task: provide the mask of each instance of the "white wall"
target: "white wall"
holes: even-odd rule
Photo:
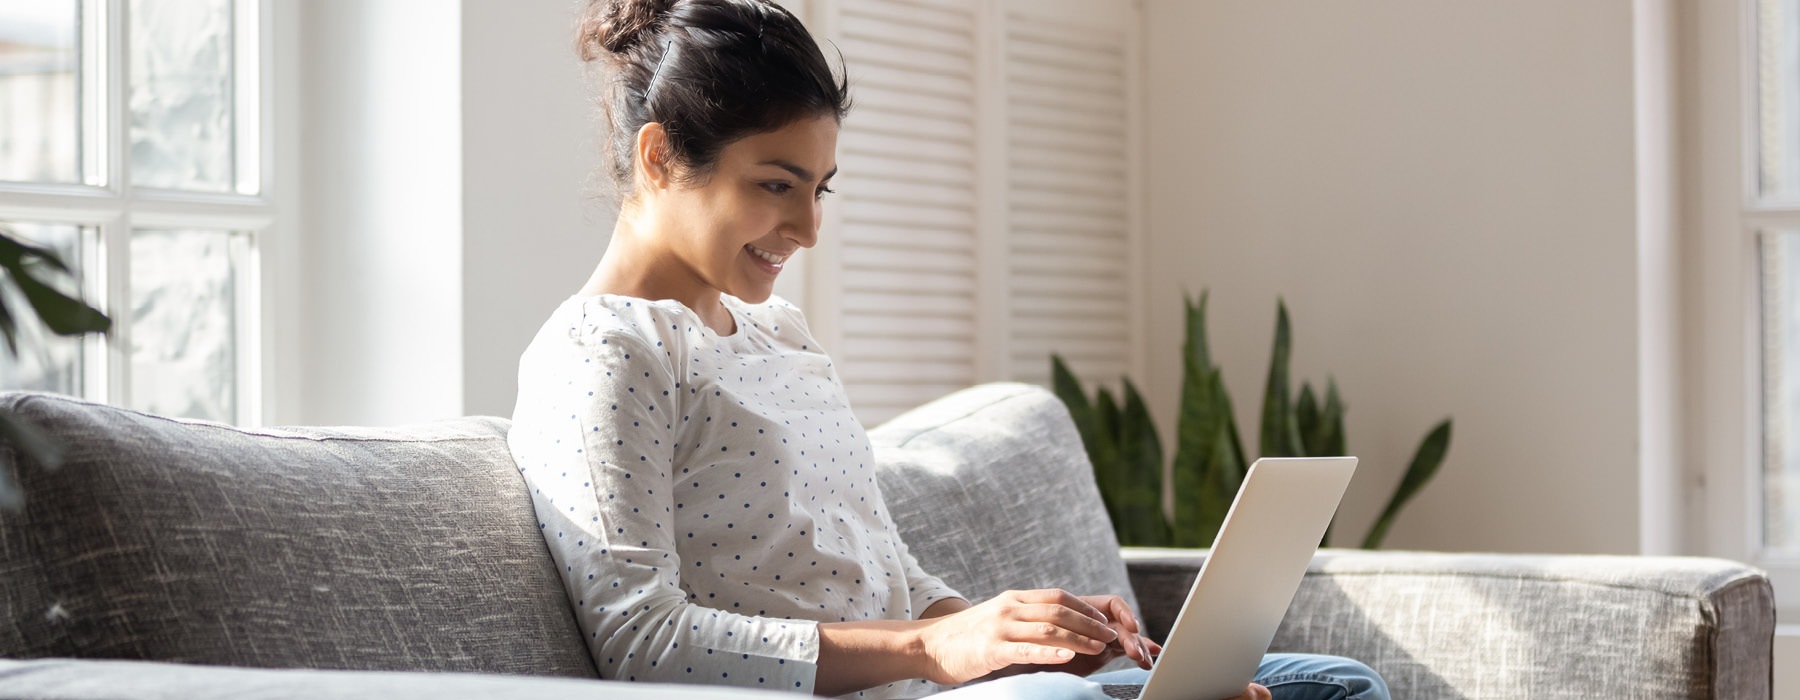
[[[1445,3],[1423,0],[1316,3],[1293,0],[1150,1],[1147,6],[1150,368],[1145,387],[1167,437],[1178,385],[1181,291],[1212,290],[1210,331],[1247,440],[1254,441],[1277,296],[1285,296],[1294,322],[1296,377],[1336,376],[1349,405],[1349,448],[1364,459],[1340,519],[1357,538],[1366,530],[1425,432],[1446,414],[1457,421],[1450,456],[1437,480],[1403,513],[1388,541],[1389,548],[1565,552],[1635,552],[1638,547],[1638,414],[1632,13],[1630,0]]]
[[[613,228],[613,211],[598,182],[599,150],[595,113],[574,47],[573,25],[580,2],[514,2],[507,0],[463,0],[462,111],[464,259],[462,296],[464,365],[460,368],[466,414],[510,416],[516,399],[518,358],[556,304],[578,291],[598,261]]]
[[[589,174],[597,165],[585,88],[571,33],[577,3],[414,0],[319,0],[306,3],[302,12],[304,225],[299,275],[307,334],[298,353],[302,382],[286,375],[280,385],[301,395],[282,399],[275,423],[386,425],[473,414],[511,416],[519,355],[558,301],[577,291],[598,258],[612,223],[608,208],[586,194]]]
[[[297,415],[271,415],[273,423],[382,425],[460,415],[463,407],[462,211],[458,204],[462,190],[459,48],[461,17],[438,0],[309,0],[302,11],[301,215],[298,269],[302,326],[309,330],[294,353],[303,382],[282,382],[301,391],[298,402],[284,397],[281,407],[299,406]]]

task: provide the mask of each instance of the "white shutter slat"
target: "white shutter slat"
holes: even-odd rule
[[[854,108],[857,112],[875,110],[883,114],[888,113],[914,115],[958,121],[966,118],[971,105],[962,100],[914,91],[899,90],[879,85],[861,85],[853,89]]]
[[[845,267],[852,280],[845,283],[847,291],[864,292],[887,292],[902,294],[921,288],[928,288],[939,294],[973,297],[976,285],[973,274],[949,272],[924,272],[916,270],[900,270],[881,266],[871,267]]]
[[[972,239],[974,223],[974,213],[965,209],[940,209],[913,207],[881,199],[864,196],[847,183],[843,190],[844,216],[847,229],[844,233],[846,241],[852,240],[856,234],[853,230],[857,224],[875,223],[898,227],[915,226],[920,228],[958,231]],[[972,241],[968,246],[973,249]]]
[[[907,67],[892,67],[876,63],[858,63],[851,77],[853,91],[858,85],[873,85],[899,90],[939,96],[954,99],[967,97],[973,94],[973,80],[969,77],[948,76]]]
[[[902,31],[916,27],[928,27],[955,32],[966,30],[970,22],[970,13],[965,0],[887,0],[879,2],[866,2],[862,0],[848,0],[841,3],[846,14],[881,21],[880,27],[889,32]]]
[[[844,251],[843,261],[846,268],[864,270],[893,270],[897,271],[948,274],[971,278],[976,268],[976,264],[972,257],[964,252],[904,246],[870,246],[853,246]]]
[[[1048,382],[1051,353],[1063,356],[1083,383],[1115,383],[1131,364],[1132,308],[1131,199],[1127,60],[1123,30],[1078,24],[1019,2],[1007,14],[1005,57],[1008,155],[1008,366],[1011,379]]]
[[[972,319],[973,307],[966,298],[923,293],[902,294],[847,288],[842,291],[842,306],[844,315],[861,314],[880,317],[891,320],[895,326],[903,328],[913,317],[934,318],[950,318],[967,317]],[[843,358],[847,362],[855,358]]]
[[[969,155],[970,146],[967,142],[922,141],[884,132],[869,124],[860,124],[863,111],[856,111],[844,127],[845,134],[840,136],[839,154],[860,154],[896,156],[917,159],[921,162],[959,164],[972,168]]]
[[[917,382],[937,384],[958,384],[970,381],[970,371],[965,362],[886,361],[866,358],[854,367],[847,367],[839,374],[847,382],[892,384],[896,383]]]
[[[847,228],[842,234],[846,243],[855,244],[846,248],[845,255],[850,255],[849,250],[863,247],[880,252],[890,252],[899,250],[948,251],[967,257],[973,257],[973,243],[964,231],[953,228],[934,229],[924,225],[904,226],[888,226],[877,220],[859,220],[857,226]]]
[[[840,131],[841,232],[839,242],[839,367],[857,414],[867,423],[877,422],[974,380],[976,203],[975,37],[973,8],[954,0],[856,0],[841,3],[838,37],[857,104]]]
[[[909,318],[900,331],[913,337],[951,339],[966,338],[972,329],[973,321],[968,318],[955,318],[939,316]],[[897,329],[891,319],[880,316],[866,315],[851,315],[843,319],[841,325],[846,335],[873,336],[895,333]]]

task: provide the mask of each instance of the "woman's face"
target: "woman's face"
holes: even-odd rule
[[[659,228],[668,235],[669,251],[700,287],[695,294],[710,288],[752,303],[761,303],[771,295],[774,281],[797,250],[815,245],[821,220],[820,200],[837,168],[835,150],[839,127],[834,117],[801,119],[777,130],[751,135],[724,147],[710,176],[696,184],[679,184],[656,189]]]

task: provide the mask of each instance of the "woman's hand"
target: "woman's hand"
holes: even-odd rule
[[[1081,653],[1065,662],[1054,663],[1015,664],[993,675],[1005,675],[1044,671],[1058,671],[1083,676],[1093,673],[1121,656],[1133,659],[1141,669],[1150,669],[1154,659],[1161,651],[1160,645],[1141,634],[1139,622],[1123,599],[1112,595],[1079,596],[1077,598],[1104,616],[1106,625],[1114,631],[1114,639],[1097,653]]]
[[[1243,694],[1235,698],[1225,699],[1228,700],[1272,700],[1271,692],[1266,687],[1253,683],[1251,683]]]
[[[929,625],[920,631],[919,641],[929,662],[925,678],[942,685],[961,684],[1016,665],[1056,666],[1063,668],[1079,657],[1104,655],[1109,645],[1119,642],[1119,635],[1105,614],[1085,600],[1062,590],[1008,591],[971,608],[928,620]]]

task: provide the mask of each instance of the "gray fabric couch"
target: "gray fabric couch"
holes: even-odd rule
[[[506,420],[478,416],[399,428],[241,428],[171,419],[45,394],[10,393],[0,404],[35,421],[70,449],[65,466],[49,471],[26,461],[0,440],[0,467],[22,481],[28,502],[20,512],[0,512],[0,697],[67,698],[325,697],[414,698],[759,698],[784,694],[726,688],[637,684],[600,680],[589,658],[505,441]],[[1326,550],[1318,555],[1274,643],[1274,649],[1334,653],[1358,658],[1380,670],[1399,698],[1767,698],[1770,692],[1773,600],[1762,572],[1728,561],[1683,558],[1469,555]],[[1116,549],[1070,418],[1052,395],[1031,386],[994,383],[953,394],[871,431],[889,508],[923,565],[977,600],[1007,588],[1052,586],[1133,596],[1155,635],[1167,630],[1204,551]]]

